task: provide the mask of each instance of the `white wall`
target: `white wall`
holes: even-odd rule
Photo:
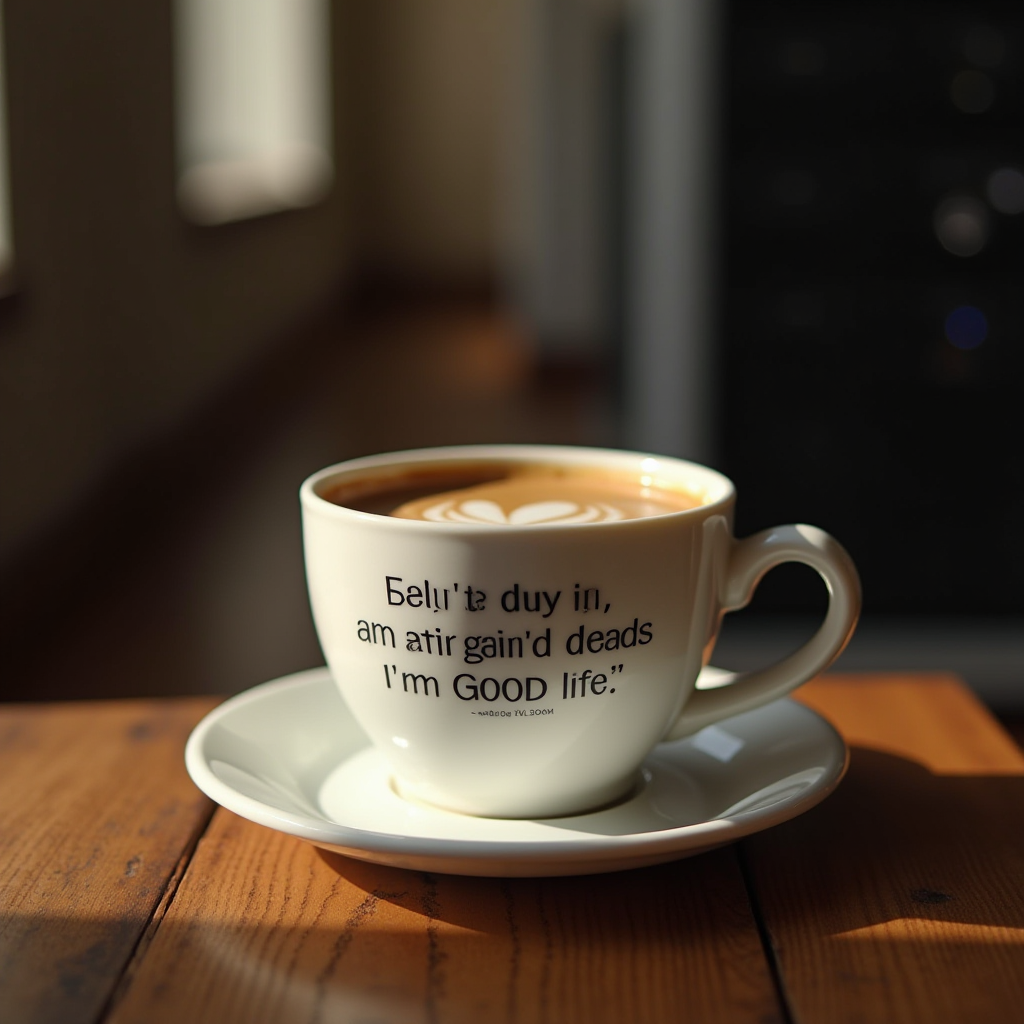
[[[359,200],[356,212],[362,257],[369,266],[399,276],[444,280],[493,278],[497,245],[498,155],[506,127],[503,87],[510,55],[514,52],[515,10],[521,0],[391,0],[353,5],[352,18],[357,45],[353,48],[353,154]]]

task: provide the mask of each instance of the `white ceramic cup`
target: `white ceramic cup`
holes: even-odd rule
[[[618,451],[563,447],[498,445],[429,449],[361,458],[322,470],[303,482],[301,492],[306,570],[314,621],[326,659],[347,706],[389,764],[399,793],[459,812],[492,817],[547,817],[578,813],[622,798],[638,783],[641,761],[658,742],[683,737],[724,718],[776,700],[827,667],[849,641],[860,611],[860,586],[853,562],[833,537],[810,525],[779,526],[738,541],[732,534],[735,488],[726,476],[679,459]],[[372,514],[334,504],[323,496],[339,484],[393,479],[405,470],[469,461],[567,465],[623,473],[698,495],[702,504],[689,510],[616,522],[528,524],[432,522]],[[773,566],[790,561],[808,564],[822,576],[830,598],[823,625],[805,645],[773,667],[741,675],[706,670],[724,613],[747,605],[760,578]]]

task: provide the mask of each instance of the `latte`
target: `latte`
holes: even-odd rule
[[[514,526],[603,523],[676,513],[699,506],[702,499],[692,493],[659,485],[651,478],[582,467],[538,464],[478,463],[465,465],[437,465],[408,469],[398,477],[343,483],[324,496],[335,504],[394,517],[443,523]]]

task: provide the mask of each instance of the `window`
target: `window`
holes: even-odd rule
[[[316,203],[329,191],[333,176],[330,122],[330,22],[327,0],[175,0],[178,198],[183,214],[198,224],[218,224]]]

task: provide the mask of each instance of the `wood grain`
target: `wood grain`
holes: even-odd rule
[[[110,1019],[118,1024],[308,1021],[446,1024],[552,1024],[693,1021],[767,1024],[782,1018],[732,848],[652,869],[576,878],[504,880],[431,875],[369,865],[318,851],[309,845],[218,811],[136,976]]]
[[[19,1024],[91,1022],[97,1019],[184,855],[208,819],[212,805],[193,787],[183,767],[182,752],[189,729],[216,701],[206,698],[183,701],[132,701],[85,704],[6,706],[0,708],[0,963],[1,1019]]]
[[[429,875],[373,866],[338,857],[218,809],[206,829],[210,806],[187,779],[180,760],[187,732],[212,700],[143,701],[0,708],[0,1014],[5,1022],[230,1022],[297,1021],[552,1024],[685,1021],[827,1024],[859,1021],[1000,1022],[1018,1019],[1024,1000],[1024,755],[961,684],[949,677],[840,676],[804,686],[800,698],[835,722],[853,746],[850,773],[834,795],[802,817],[727,848],[658,868],[581,878],[500,880]],[[770,942],[782,1007],[757,929],[758,922]]]
[[[835,794],[808,814],[742,842],[743,855],[774,951],[790,1011],[798,1024],[841,1024],[864,1021],[995,1024],[1021,1019],[1024,993],[1024,758],[1014,743],[962,685],[948,676],[837,676],[802,688],[801,699],[833,720],[853,747],[850,772]]]

